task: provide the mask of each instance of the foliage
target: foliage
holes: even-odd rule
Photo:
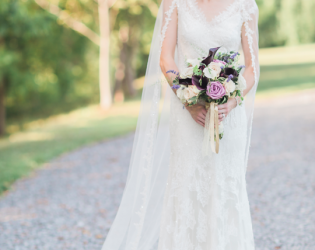
[[[139,1],[125,0],[123,1],[118,1],[111,9],[112,14],[111,51],[112,80],[115,84],[115,91],[122,89],[127,97],[131,97],[135,94],[130,85],[136,78],[144,75],[146,68],[155,21],[154,11],[152,13],[152,1]]]
[[[60,103],[66,105],[72,102],[77,102],[80,97],[77,84],[79,83],[87,67],[85,57],[88,41],[84,38],[73,31],[57,24],[56,18],[41,9],[30,0],[25,1],[15,0],[5,0],[0,2],[0,21],[1,25],[0,30],[0,80],[5,81],[7,94],[6,99],[6,105],[8,117],[12,117],[28,113],[34,113],[39,112],[48,107]]]
[[[310,0],[256,0],[259,8],[259,26],[260,38],[259,36],[260,47],[268,47],[281,46],[294,45],[306,43],[315,43],[315,26],[313,25],[315,22],[315,17],[313,13],[315,12],[315,2]]]

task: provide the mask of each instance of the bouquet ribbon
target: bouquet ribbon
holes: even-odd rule
[[[209,144],[210,144],[212,152],[214,153],[218,153],[219,151],[219,140],[220,142],[219,135],[219,130],[218,111],[218,107],[217,103],[212,102],[210,103],[206,103],[205,106],[207,110],[207,114],[206,115],[204,133],[203,150],[203,154],[205,155],[209,155]]]

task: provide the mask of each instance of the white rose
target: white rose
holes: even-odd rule
[[[239,90],[243,91],[244,90],[245,90],[247,85],[246,82],[246,81],[242,74],[239,74],[238,81],[238,85],[236,85],[236,89]]]
[[[194,88],[192,87],[194,86],[190,86],[186,88],[185,87],[184,93],[184,97],[186,100],[186,101],[190,102],[189,99],[197,95],[198,94]]]
[[[221,66],[224,64],[213,62],[211,62],[203,71],[206,77],[212,79],[216,78],[214,77],[219,77],[221,70]]]
[[[224,88],[225,88],[226,92],[228,95],[229,97],[230,95],[230,93],[235,91],[236,86],[234,82],[231,80],[227,81],[227,78],[223,84]]]
[[[215,71],[215,72],[217,76],[218,77],[222,69],[221,70],[221,66],[223,66],[223,64],[215,62],[211,62],[208,67],[210,67],[211,70]]]
[[[210,79],[215,79],[213,78],[217,77],[217,75],[215,71],[207,67],[205,68],[204,68],[203,72],[206,77]]]
[[[180,73],[180,78],[184,79],[189,78],[191,78],[193,74],[193,67],[189,67],[187,68],[181,72]]]
[[[201,59],[188,59],[185,61],[193,66],[191,67],[195,67],[196,65],[199,66],[201,61],[203,60]]]
[[[196,97],[198,95],[201,90],[200,90],[194,85],[189,85],[188,87],[195,95]]]
[[[184,96],[185,91],[186,87],[185,86],[181,86],[181,87],[177,89],[176,94],[180,100],[181,102],[185,102],[186,100]]]
[[[221,68],[221,67],[225,67],[225,64],[223,63],[221,62],[223,61],[217,60],[215,62],[211,62],[215,65],[218,65],[219,67],[219,74],[222,69]]]

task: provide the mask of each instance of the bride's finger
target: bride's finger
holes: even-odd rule
[[[206,118],[206,114],[205,114],[201,112],[200,114],[199,112],[199,117],[203,118],[204,120]]]
[[[198,117],[197,120],[204,125],[205,123],[205,119],[201,117]]]
[[[218,111],[219,116],[224,114],[227,115],[227,109],[223,109]]]
[[[226,109],[227,108],[227,104],[221,104],[219,105],[218,106],[218,110],[222,109]]]
[[[204,124],[205,122],[205,118],[201,117],[196,118],[202,123]]]
[[[204,127],[204,123],[203,123],[198,120],[195,121],[200,125]]]

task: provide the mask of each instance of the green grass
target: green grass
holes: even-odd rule
[[[260,92],[268,91],[272,91],[276,89],[287,88],[289,87],[297,90],[305,88],[311,88],[315,87],[315,63],[308,64],[304,64],[279,66],[261,66],[261,72],[260,79],[257,91]]]
[[[259,84],[257,90],[256,98],[268,98],[275,97],[307,89],[315,89],[315,63],[309,63],[307,64],[285,65],[265,66],[261,66],[261,72]]]
[[[307,44],[285,47],[263,48],[259,50],[259,59],[260,65],[266,66],[267,65],[291,65],[296,64],[315,63],[315,43],[311,44]]]
[[[8,189],[13,182],[19,178],[26,175],[42,164],[61,154],[77,148],[83,145],[121,135],[129,132],[135,129],[139,107],[139,101],[135,102],[129,102],[124,104],[116,105],[105,113],[95,106],[85,108],[63,115],[53,117],[44,121],[38,121],[28,124],[28,129],[24,131],[13,134],[0,140],[0,193]]]

